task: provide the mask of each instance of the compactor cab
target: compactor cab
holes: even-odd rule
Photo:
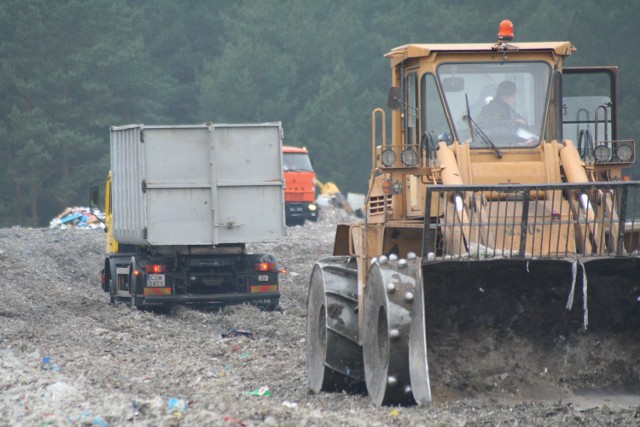
[[[635,142],[618,138],[617,67],[568,68],[564,62],[576,49],[568,42],[513,43],[507,21],[494,44],[409,44],[394,49],[385,56],[390,59],[392,87],[389,93],[391,140],[386,139],[387,112],[377,108],[372,115],[372,168],[364,223],[338,226],[334,256],[317,261],[310,282],[307,329],[308,374],[310,391],[366,389],[376,404],[422,404],[441,394],[459,396],[490,389],[486,378],[541,370],[573,389],[640,385],[640,349],[637,338],[640,327],[639,189],[640,182],[629,180],[622,171],[635,162]],[[525,365],[515,356],[527,353]]]

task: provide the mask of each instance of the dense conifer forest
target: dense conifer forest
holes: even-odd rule
[[[58,0],[3,0],[0,7],[0,226],[42,226],[67,206],[87,205],[89,181],[106,175],[109,165],[109,126],[133,123],[155,124],[234,123],[281,121],[285,130],[285,144],[309,147],[320,181],[334,181],[344,191],[365,192],[370,168],[371,110],[385,106],[389,81],[389,62],[382,56],[394,47],[408,43],[469,42],[494,42],[500,20],[507,18],[514,22],[516,41],[569,40],[578,48],[569,65],[617,65],[620,69],[620,136],[636,140],[640,134],[638,74],[640,59],[634,46],[640,43],[637,30],[640,2],[605,0],[569,0],[558,2],[531,0],[496,1],[372,0],[240,0],[232,2],[221,0]]]

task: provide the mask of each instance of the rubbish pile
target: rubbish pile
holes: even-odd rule
[[[340,213],[340,221],[345,221],[351,218],[359,219],[363,219],[363,211],[365,195],[357,193],[348,193],[346,199],[335,183],[331,182],[323,183],[316,179],[316,185],[320,188],[320,193],[316,200],[317,205],[326,211],[329,207]]]
[[[71,228],[82,228],[93,229],[100,228],[104,229],[105,227],[104,219],[105,219],[104,213],[97,209],[92,211],[88,208],[84,207],[69,207],[50,221],[50,228],[68,229]]]

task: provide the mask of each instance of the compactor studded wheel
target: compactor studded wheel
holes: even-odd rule
[[[357,271],[355,261],[350,257],[330,257],[318,261],[314,267],[311,277],[309,292],[307,326],[307,367],[310,391],[316,393],[320,391],[338,391],[343,390],[356,392],[364,390],[364,379],[362,349],[358,342],[358,324]]]
[[[383,255],[370,268],[366,283],[364,304],[363,349],[367,389],[375,405],[406,405],[427,403],[430,399],[430,391],[428,374],[422,293],[422,285],[420,277],[419,261],[414,256],[412,260],[389,260]]]

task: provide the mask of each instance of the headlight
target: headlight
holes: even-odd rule
[[[418,163],[418,155],[414,149],[410,148],[406,148],[401,154],[401,160],[406,166],[411,167],[415,167]]]
[[[393,194],[401,194],[403,189],[402,184],[398,181],[396,181],[392,186],[392,190]]]
[[[608,146],[607,146],[603,144],[595,147],[594,152],[594,156],[597,162],[606,162],[610,160],[611,158],[611,151]]]
[[[392,148],[386,148],[381,154],[381,160],[382,164],[386,167],[392,167],[396,160],[396,155]]]
[[[616,153],[618,158],[621,162],[629,162],[632,160],[633,156],[633,148],[628,144],[622,144],[617,147]]]
[[[317,210],[317,206],[314,204],[309,204],[308,207],[309,210],[312,211],[312,212]]]

